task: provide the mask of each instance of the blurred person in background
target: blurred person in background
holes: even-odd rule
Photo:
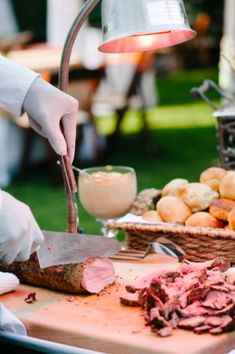
[[[219,73],[219,85],[225,92],[229,96],[233,98],[235,94],[235,24],[234,20],[235,6],[235,2],[232,0],[224,0],[224,12],[223,19],[224,17],[223,26],[223,33],[222,38],[220,42],[220,52]]]
[[[0,107],[0,149],[1,153],[0,166],[0,187],[5,187],[9,185],[11,178],[11,174],[10,172],[11,168],[19,158],[20,148],[15,148],[21,141],[21,136],[19,136],[18,132],[12,123],[8,113]],[[2,53],[6,51],[5,47],[7,39],[10,41],[19,31],[18,25],[15,17],[13,8],[11,2],[8,0],[0,0],[0,49]]]

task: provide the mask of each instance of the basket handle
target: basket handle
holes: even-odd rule
[[[216,91],[221,98],[224,98],[230,101],[232,101],[232,98],[228,96],[219,88],[217,84],[211,80],[207,80],[204,80],[201,86],[192,88],[190,92],[191,92],[192,97],[196,99],[201,98],[210,106],[214,109],[216,110],[220,108],[212,102],[207,96],[206,93],[207,93],[213,89],[215,91]]]

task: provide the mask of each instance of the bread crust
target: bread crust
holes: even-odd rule
[[[235,201],[230,200],[225,198],[220,198],[218,199],[213,201],[210,206],[209,209],[209,213],[216,218],[220,220],[227,221],[228,221],[228,214],[234,207],[235,209]]]
[[[223,228],[224,226],[223,222],[217,219],[209,213],[207,212],[198,212],[193,214],[186,220],[185,224],[186,226],[201,227],[219,228]]]
[[[228,171],[224,178],[221,180],[219,188],[219,191],[222,198],[227,198],[233,200],[235,200],[235,171]]]
[[[157,221],[161,222],[163,221],[160,216],[156,210],[148,210],[146,211],[141,215],[144,220],[149,221],[153,221],[157,222]]]
[[[219,186],[221,181],[225,176],[227,173],[228,172],[224,169],[219,167],[210,167],[202,172],[199,179],[201,184],[202,183],[209,185],[213,190],[218,191],[219,191]]]
[[[233,230],[235,230],[235,208],[233,208],[228,214],[228,218],[229,228]]]
[[[179,190],[179,198],[190,207],[193,212],[203,211],[204,210],[208,208],[211,203],[214,199],[218,198],[219,194],[211,189],[211,187],[206,184],[198,183],[190,183],[183,188]]]
[[[173,196],[178,196],[179,189],[184,187],[189,183],[188,180],[180,178],[175,178],[177,179],[173,179],[163,187],[162,192],[162,196],[172,195]]]
[[[182,201],[178,198],[174,196],[165,196],[160,199],[156,206],[158,214],[159,214],[163,221],[167,222],[174,223],[184,224],[186,219],[190,216],[192,212],[190,208]]]

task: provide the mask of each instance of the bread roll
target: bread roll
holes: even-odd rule
[[[213,201],[210,206],[209,209],[209,213],[216,218],[224,221],[228,221],[228,214],[234,207],[235,209],[235,201],[223,198],[219,198],[219,199]]]
[[[186,226],[201,227],[221,228],[223,228],[223,223],[219,220],[214,217],[207,212],[198,212],[193,214],[186,220],[185,224]]]
[[[227,174],[228,174],[232,173],[232,175],[235,171],[233,170],[227,170]]]
[[[220,183],[219,190],[220,194],[222,198],[226,198],[230,199],[235,200],[235,171],[229,171],[221,181]]]
[[[178,192],[180,188],[182,188],[188,184],[189,182],[185,179],[177,178],[170,181],[170,182],[166,184],[162,190],[162,196],[170,195],[174,196],[178,196]]]
[[[167,222],[171,222],[175,223],[184,224],[185,220],[191,215],[191,211],[189,207],[182,201],[178,198],[174,196],[166,196],[161,198],[157,204],[157,211],[163,221]]]
[[[190,207],[193,212],[201,211],[207,209],[211,203],[214,199],[218,198],[218,193],[212,190],[211,187],[206,184],[198,183],[190,183],[183,188],[179,190],[179,198]]]
[[[162,222],[162,220],[157,211],[155,210],[150,210],[146,211],[141,215],[144,220],[149,221],[156,221],[154,222],[158,221]]]
[[[200,176],[200,183],[208,184],[213,190],[218,191],[219,191],[219,185],[222,179],[223,179],[227,172],[225,169],[218,167],[210,167],[202,172]]]
[[[229,225],[230,224],[226,224],[224,228],[226,230],[230,230],[231,231],[232,230]]]
[[[228,214],[228,218],[229,228],[233,230],[235,230],[235,208],[233,208]]]

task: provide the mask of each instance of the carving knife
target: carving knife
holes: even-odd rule
[[[106,237],[102,236],[94,236],[82,234],[75,233],[59,232],[43,231],[44,236],[45,240],[37,251],[39,262],[40,267],[43,268],[58,265],[84,262],[88,258],[93,256],[98,257],[109,257],[115,255],[122,248],[120,243],[115,239],[110,239]]]

